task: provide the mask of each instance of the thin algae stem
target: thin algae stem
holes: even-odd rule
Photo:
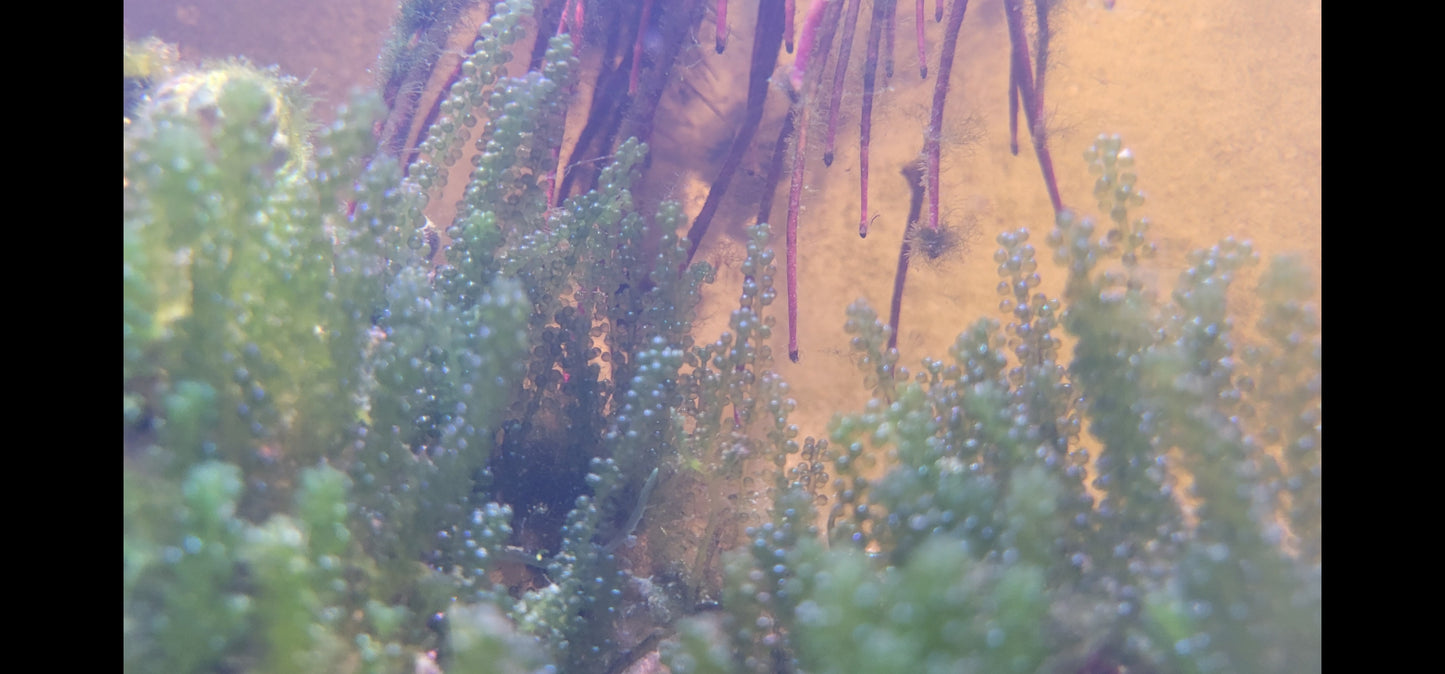
[[[727,0],[718,0],[716,7],[716,20],[715,49],[716,53],[721,54],[725,51],[728,36],[727,19]]]
[[[634,43],[628,90],[629,95],[636,95],[638,87],[638,76],[640,64],[642,60],[643,41],[650,15],[653,0],[643,0],[643,4],[638,29]]]
[[[1017,156],[1019,151],[1018,136],[1019,94],[1018,88],[1017,67],[1016,60],[1010,57],[1010,73],[1008,85],[1009,121],[1009,132],[1010,150],[1013,156]]]
[[[875,85],[879,44],[883,27],[887,14],[893,7],[891,0],[880,0],[875,3],[868,38],[868,44],[863,73],[863,104],[860,122],[860,168],[861,202],[859,233],[860,237],[866,238],[868,229],[868,187],[869,165],[868,155],[871,136],[871,116]]]
[[[1022,13],[1022,0],[1008,0],[1006,4],[1006,14],[1012,45],[1014,69],[1018,76],[1017,89],[1030,130],[1032,140],[1053,208],[1056,213],[1062,212],[1063,206],[1055,178],[1051,157],[1046,140],[1046,131],[1043,126],[1042,94],[1035,86]]]
[[[1048,14],[1053,0],[1034,0],[1036,15],[1037,32],[1036,39],[1036,53],[1034,85],[1041,102],[1042,94],[1049,55],[1049,43],[1051,36]]]
[[[847,67],[850,59],[851,47],[856,27],[860,6],[860,0],[849,0],[836,67],[828,111],[827,128],[823,156],[824,166],[831,166],[834,158],[835,135]]]
[[[786,281],[787,307],[789,320],[788,331],[788,354],[791,361],[796,363],[799,359],[799,351],[797,334],[798,314],[797,289],[797,225],[805,163],[805,147],[808,123],[807,116],[808,107],[800,97],[794,101],[794,113],[799,117],[796,123],[797,137],[790,184],[788,213],[786,233]]]
[[[785,4],[784,25],[784,40],[787,53],[792,54],[794,51],[794,24],[795,0],[786,0]]]
[[[796,362],[800,359],[797,335],[797,227],[805,172],[808,117],[813,81],[804,82],[806,65],[814,48],[814,39],[823,15],[826,0],[813,0],[806,15],[800,43],[791,76],[794,96],[791,115],[796,115],[797,138],[795,146],[790,185],[786,237],[786,278],[789,321],[789,337],[788,348],[790,361]]]
[[[780,182],[784,166],[788,141],[792,137],[794,126],[794,120],[792,114],[785,114],[776,140],[765,183],[767,185],[776,185]],[[774,196],[774,189],[764,189],[762,193],[756,218],[755,224],[768,222],[770,218]]]
[[[943,114],[958,35],[967,6],[967,0],[955,0],[950,10],[944,38],[930,116],[930,122],[925,139],[925,153],[928,166],[929,227],[936,231],[939,226],[939,205],[941,145]]]
[[[630,537],[640,522],[647,507],[650,496],[656,484],[659,474],[659,469],[654,467],[640,491],[638,501],[629,515],[627,522],[614,538],[600,549],[605,553],[612,553]]]
[[[556,178],[557,172],[557,165],[560,159],[560,147],[553,147],[550,151],[553,169],[549,170],[546,177],[547,183],[547,209],[550,210],[556,206],[558,193],[557,189],[558,183]]]
[[[925,4],[924,0],[916,0],[916,13],[915,30],[919,60],[920,76],[921,79],[926,79],[927,73],[926,46],[924,32],[924,22]]]
[[[557,205],[558,185],[557,175],[559,168],[562,138],[559,136],[557,145],[550,148],[551,166],[546,175],[546,206],[549,211]],[[569,6],[564,4],[562,14],[555,34],[560,36],[564,33],[576,33],[568,37],[574,44],[580,44],[583,13],[581,0],[575,0],[575,31],[570,31],[567,23]],[[560,112],[562,128],[565,128],[565,122],[569,107],[563,107]]]
[[[896,12],[891,10],[887,13],[884,37],[883,51],[884,77],[885,82],[891,81],[894,73],[894,59],[896,28]]]
[[[918,161],[908,163],[903,167],[902,174],[908,184],[910,191],[910,206],[903,241],[900,247],[890,308],[889,323],[890,330],[887,346],[890,350],[896,348],[901,316],[901,307],[908,268],[912,253],[912,244],[915,238],[912,234],[919,224],[923,199],[925,167]]]

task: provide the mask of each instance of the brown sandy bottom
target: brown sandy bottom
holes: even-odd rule
[[[1118,133],[1134,153],[1146,204],[1130,213],[1150,217],[1159,253],[1148,273],[1166,299],[1190,250],[1212,245],[1228,235],[1253,240],[1263,258],[1296,251],[1319,273],[1321,254],[1321,10],[1320,0],[1121,0],[1108,12],[1099,0],[1068,1],[1056,17],[1045,100],[1055,169],[1065,205],[1100,220],[1082,153],[1098,133]],[[810,150],[799,229],[800,363],[788,363],[782,261],[788,185],[766,186],[763,179],[787,103],[780,88],[770,93],[766,117],[697,257],[721,267],[717,282],[707,290],[694,333],[701,343],[724,331],[738,294],[744,235],[763,189],[777,189],[772,218],[779,269],[772,351],[798,405],[791,418],[805,436],[826,437],[833,416],[862,409],[868,398],[842,328],[846,306],[861,297],[885,317],[910,194],[899,170],[922,150],[943,27],[925,14],[930,79],[919,80],[912,3],[899,3],[894,77],[885,81],[880,68],[870,153],[870,214],[878,214],[867,239],[858,238],[858,124],[861,70],[869,9],[861,10],[832,167],[824,168],[820,149]],[[1017,158],[1008,152],[1007,37],[1002,0],[972,1],[960,35],[943,134],[942,209],[947,222],[976,229],[972,250],[939,266],[914,266],[909,275],[898,344],[903,364],[913,369],[923,357],[945,358],[957,334],[980,317],[999,317],[994,239],[1000,232],[1026,226],[1041,257],[1042,293],[1060,295],[1064,278],[1044,243],[1054,216],[1025,130]],[[369,72],[396,5],[391,0],[319,3],[252,2],[244,13],[219,0],[171,3],[125,2],[126,37],[158,36],[178,43],[189,58],[240,53],[305,78],[327,112],[350,86],[371,85]],[[698,28],[699,43],[684,51],[657,117],[651,169],[637,195],[645,213],[666,197],[681,200],[690,219],[698,212],[743,111],[757,0],[729,2],[730,42],[721,56],[711,49],[712,10]],[[711,510],[697,483],[661,484],[655,503],[699,500],[677,524],[697,538]],[[1239,276],[1232,299],[1242,338],[1251,338],[1258,308],[1252,292],[1263,264]],[[583,72],[566,143],[574,142],[592,80]],[[645,543],[630,554],[639,568],[650,566]],[[760,479],[738,493],[742,499],[761,495]],[[449,195],[431,202],[444,211],[457,199]],[[815,123],[808,135],[815,149],[823,131]],[[448,188],[459,193],[464,181],[453,178]],[[792,62],[782,54],[779,73]]]

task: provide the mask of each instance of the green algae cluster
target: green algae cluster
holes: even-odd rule
[[[127,76],[140,83],[124,129],[123,405],[123,658],[126,671],[409,672],[617,672],[656,642],[673,672],[1315,671],[1320,668],[1320,335],[1304,265],[1282,259],[1263,275],[1258,343],[1245,343],[1232,320],[1226,295],[1236,274],[1257,257],[1247,243],[1231,241],[1193,255],[1170,301],[1160,301],[1135,270],[1150,251],[1131,157],[1116,138],[1103,138],[1086,153],[1107,227],[1065,212],[1045,239],[1068,283],[1061,298],[1037,293],[1041,262],[1025,228],[1000,235],[997,256],[1005,320],[982,319],[964,331],[946,356],[905,369],[872,310],[858,303],[846,317],[871,404],[835,420],[827,440],[799,439],[787,386],[770,368],[774,263],[767,225],[752,228],[730,329],[718,337],[693,335],[693,312],[713,270],[687,259],[678,204],[640,213],[630,193],[648,149],[636,140],[620,144],[592,191],[549,205],[547,181],[577,65],[567,38],[553,38],[539,69],[509,76],[507,52],[531,6],[498,3],[410,167],[375,146],[382,101],[359,94],[325,127],[313,127],[295,81],[241,62],[183,66],[160,45],[127,45]],[[752,465],[772,476],[771,507],[719,563],[707,553],[729,518],[714,511],[667,581],[623,560],[636,534],[664,540],[656,500],[669,480],[701,479],[711,503],[722,503]],[[423,210],[461,157],[474,157],[464,197],[435,267]],[[616,625],[641,609],[653,618],[653,638],[623,640]]]
[[[888,330],[864,302],[850,308],[847,326],[858,363],[875,397],[863,411],[836,417],[823,455],[831,456],[835,499],[821,531],[805,477],[817,471],[800,465],[774,506],[772,521],[748,531],[750,544],[730,559],[724,619],[688,618],[670,652],[675,671],[924,672],[1296,672],[1321,670],[1321,341],[1307,269],[1294,257],[1274,260],[1255,291],[1265,306],[1253,341],[1244,341],[1229,311],[1229,285],[1257,257],[1249,243],[1231,240],[1192,254],[1168,302],[1160,302],[1140,274],[1140,258],[1152,256],[1147,219],[1130,217],[1130,208],[1142,204],[1131,155],[1117,137],[1102,136],[1085,154],[1108,227],[1065,211],[1045,239],[1068,281],[1062,298],[1040,294],[1039,253],[1025,227],[998,235],[996,255],[1005,322],[984,317],[958,336],[946,359],[926,359],[910,374],[885,347]]]

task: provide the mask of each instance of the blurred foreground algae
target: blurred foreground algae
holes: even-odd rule
[[[128,111],[124,136],[124,660],[126,671],[617,672],[657,641],[673,672],[1319,671],[1320,665],[1320,329],[1304,264],[1274,261],[1257,292],[1266,308],[1252,344],[1232,322],[1226,290],[1256,253],[1236,240],[1193,255],[1170,301],[1160,302],[1136,269],[1151,251],[1131,156],[1117,138],[1102,137],[1086,154],[1108,226],[1064,211],[1046,240],[1068,285],[1060,298],[1037,293],[1041,256],[1023,227],[999,236],[997,255],[1006,320],[981,319],[961,334],[948,356],[906,371],[873,310],[859,303],[847,315],[857,358],[875,398],[866,409],[836,418],[827,441],[797,438],[787,386],[770,368],[774,263],[766,224],[750,231],[739,302],[725,334],[705,341],[692,335],[693,310],[713,271],[701,263],[683,268],[685,215],[675,203],[639,213],[631,189],[647,147],[624,141],[590,191],[549,205],[547,178],[577,64],[568,37],[552,38],[540,68],[512,77],[499,74],[530,3],[497,4],[411,167],[375,147],[380,98],[359,94],[330,125],[312,130],[295,81],[239,62],[186,67],[154,45],[126,45],[146,91]],[[771,515],[721,560],[721,586],[709,582],[713,548],[737,513],[714,505],[686,558],[646,561],[639,550],[680,537],[663,529],[682,515],[651,506],[673,481],[699,480],[713,505],[758,473],[773,481]],[[476,155],[465,196],[435,267],[422,211],[453,162]],[[642,613],[650,630],[622,629]]]

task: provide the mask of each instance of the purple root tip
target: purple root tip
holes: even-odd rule
[[[716,8],[716,28],[715,49],[718,54],[722,54],[725,50],[727,39],[727,0],[718,0]]]
[[[788,54],[794,53],[794,24],[795,0],[786,0],[785,5],[785,18],[784,34],[785,48]]]
[[[924,0],[916,0],[916,35],[921,79],[926,79],[927,75],[926,48],[924,33]]]

